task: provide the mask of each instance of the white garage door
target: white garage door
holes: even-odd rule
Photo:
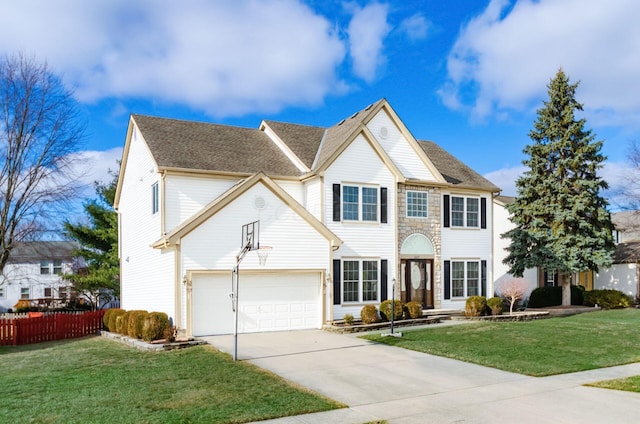
[[[276,273],[240,273],[238,333],[274,331],[321,328],[321,274],[317,272],[289,272],[284,271]],[[231,275],[192,274],[192,315],[193,335],[198,336],[234,333],[234,316],[229,295],[231,291]]]

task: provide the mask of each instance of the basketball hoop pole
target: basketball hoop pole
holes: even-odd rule
[[[258,250],[259,253],[260,265],[264,266],[271,247],[265,247],[261,252],[259,241],[259,221],[255,221],[242,226],[242,239],[241,250],[236,257],[236,263],[232,273],[232,292],[230,295],[232,302],[232,307],[234,314],[234,340],[233,361],[237,361],[238,318],[239,314],[239,284],[240,264],[247,253],[252,250]],[[235,286],[233,283],[233,276],[235,276]]]

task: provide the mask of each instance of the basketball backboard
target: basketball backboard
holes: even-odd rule
[[[250,223],[249,223],[242,226],[242,232],[241,249],[254,250],[259,248],[259,236],[260,230],[259,225],[259,221],[255,221]]]

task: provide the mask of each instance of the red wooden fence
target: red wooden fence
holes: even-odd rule
[[[39,314],[33,314],[29,317],[6,319],[0,319],[0,345],[21,345],[81,337],[96,333],[103,328],[102,318],[105,312],[104,310],[90,312]]]

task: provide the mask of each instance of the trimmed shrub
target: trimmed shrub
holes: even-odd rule
[[[127,326],[127,335],[134,338],[142,339],[142,329],[144,321],[148,312],[144,310],[135,310],[129,312]]]
[[[117,318],[123,315],[126,311],[122,309],[115,309],[111,314],[109,319],[108,326],[108,331],[113,332],[117,332]]]
[[[530,296],[527,308],[542,308],[552,306],[558,306],[562,305],[562,286],[556,286],[554,287],[540,287],[533,290]],[[583,291],[577,286],[571,285],[571,305],[583,305]]]
[[[380,305],[379,309],[382,321],[390,321],[391,317],[392,301],[388,299],[388,300],[383,301]],[[394,313],[394,320],[402,318],[403,310],[403,304],[400,300],[395,300],[393,305]]]
[[[104,315],[103,318],[103,328],[108,331],[110,331],[109,324],[111,317],[116,311],[121,310],[118,308],[111,308],[106,310]]]
[[[617,290],[603,289],[601,290],[596,290],[586,291],[585,294],[584,305],[589,306],[594,306],[596,304],[604,309],[619,309],[631,307],[632,303],[631,298],[624,293]]]
[[[466,300],[465,311],[465,315],[468,317],[476,317],[486,315],[487,303],[487,299],[483,296],[471,296]]]
[[[167,314],[162,312],[150,312],[146,317],[143,323],[142,334],[142,339],[148,342],[155,340],[159,340],[165,336],[165,332],[170,326],[169,320]]]
[[[422,317],[422,304],[418,302],[412,301],[410,301],[404,305],[405,316],[408,318],[415,319]]]
[[[116,319],[116,327],[115,329],[118,334],[124,335],[128,335],[128,326],[130,311],[125,311],[123,314],[119,315]]]
[[[352,325],[354,320],[354,318],[352,314],[345,314],[343,319],[346,325]]]
[[[501,315],[503,310],[503,299],[500,297],[494,297],[487,299],[486,304],[487,302],[487,307],[491,310],[491,314],[494,315]]]
[[[377,309],[375,305],[368,304],[364,306],[361,310],[361,319],[364,324],[369,324],[373,323],[378,322],[378,313]]]

